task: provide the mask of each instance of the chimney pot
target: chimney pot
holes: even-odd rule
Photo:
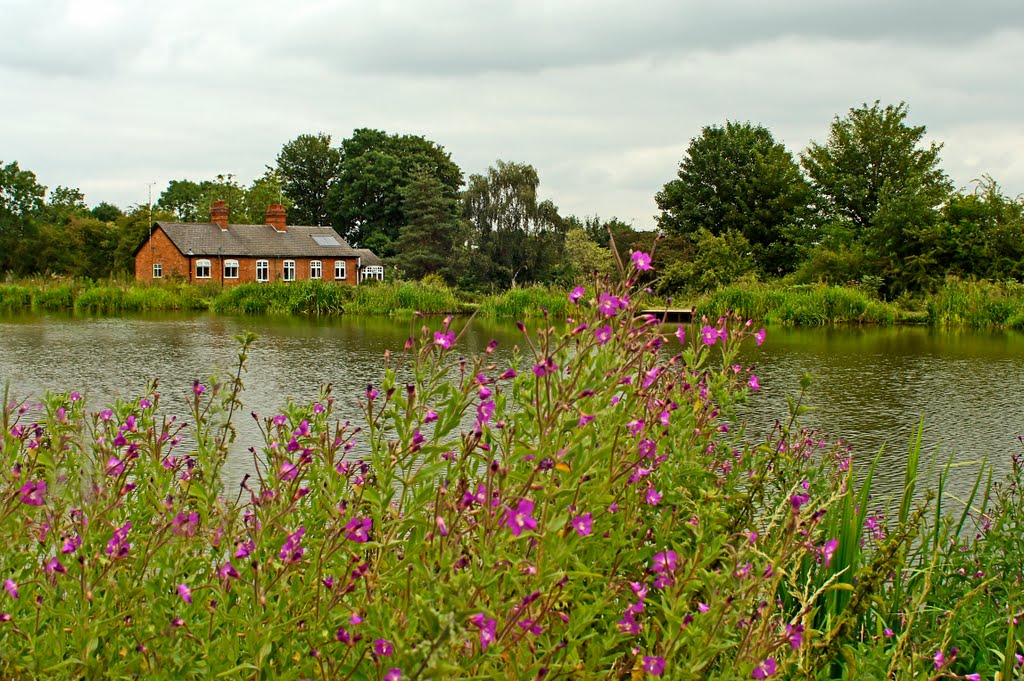
[[[224,201],[214,201],[211,206],[210,213],[210,222],[219,225],[222,231],[228,231],[228,209]]]
[[[279,232],[283,232],[287,231],[287,220],[285,208],[280,204],[270,204],[267,209],[265,222]]]

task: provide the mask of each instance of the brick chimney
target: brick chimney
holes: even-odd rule
[[[272,204],[267,207],[266,216],[266,224],[274,227],[275,231],[282,232],[287,231],[286,209],[280,204]]]
[[[216,201],[212,203],[210,211],[210,222],[218,224],[223,232],[228,230],[228,209],[224,201]]]

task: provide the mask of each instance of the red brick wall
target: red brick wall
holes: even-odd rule
[[[154,228],[151,238],[143,246],[135,256],[135,277],[138,281],[153,282],[153,264],[158,263],[162,265],[162,279],[167,279],[176,273],[187,280],[191,280],[188,258],[180,253],[167,236],[160,228]]]
[[[152,266],[154,262],[162,264],[164,280],[176,273],[188,281],[199,283],[215,283],[229,286],[256,281],[256,261],[262,259],[267,260],[269,265],[269,281],[274,282],[283,281],[284,258],[254,258],[234,256],[185,256],[181,254],[162,230],[155,228],[151,240],[140,249],[135,260],[136,280],[152,282]],[[295,258],[295,281],[309,280],[310,276],[310,262],[319,259],[322,264],[321,280],[334,283],[334,260],[346,260],[346,278],[336,282],[354,285],[358,284],[358,258]],[[223,279],[224,260],[238,260],[238,279]],[[195,279],[195,267],[198,260],[210,260],[210,279]]]

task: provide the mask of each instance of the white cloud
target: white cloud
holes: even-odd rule
[[[338,142],[360,126],[423,135],[445,146],[467,174],[482,172],[498,158],[535,164],[543,192],[567,214],[617,216],[641,227],[653,227],[654,195],[673,174],[686,146],[704,125],[743,119],[766,125],[795,152],[826,135],[832,117],[866,101],[909,102],[912,122],[927,125],[932,138],[945,142],[944,165],[958,186],[987,171],[1014,194],[1024,191],[1024,130],[1017,64],[1024,63],[1024,22],[1020,3],[999,0],[964,6],[918,0],[899,3],[740,2],[712,6],[694,1],[533,0],[322,2],[297,3],[183,0],[164,4],[109,0],[0,0],[0,92],[13,93],[0,108],[0,161],[18,160],[45,184],[79,186],[93,205],[103,200],[125,205],[144,201],[150,180],[203,179],[229,171],[246,183],[260,175],[286,141],[306,132],[328,131]]]

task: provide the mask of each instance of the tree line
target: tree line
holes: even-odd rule
[[[658,232],[637,231],[617,218],[565,215],[541,193],[538,171],[531,164],[499,160],[485,172],[466,176],[442,145],[422,137],[361,128],[336,146],[326,133],[305,134],[285,143],[262,177],[243,187],[230,176],[201,180],[172,180],[156,199],[154,219],[206,221],[212,200],[226,200],[233,223],[263,223],[267,204],[284,203],[290,224],[330,225],[352,244],[374,250],[385,258],[392,276],[418,279],[431,275],[467,290],[494,290],[527,283],[571,285],[614,270],[613,242],[623,257],[632,247],[655,252],[651,285],[664,294],[705,291],[739,279],[853,283],[889,297],[926,291],[950,275],[968,278],[1019,279],[1024,272],[1024,199],[1006,196],[996,181],[987,175],[957,190],[941,167],[941,144],[926,141],[926,127],[908,123],[908,105],[874,102],[833,118],[826,141],[813,143],[795,156],[762,125],[734,121],[704,127],[684,152],[675,176],[656,194]],[[0,166],[0,271],[21,275],[40,272],[97,277],[132,270],[131,254],[148,232],[149,206],[136,206],[125,211],[105,203],[88,209],[79,190],[59,187],[49,191],[15,162]]]

